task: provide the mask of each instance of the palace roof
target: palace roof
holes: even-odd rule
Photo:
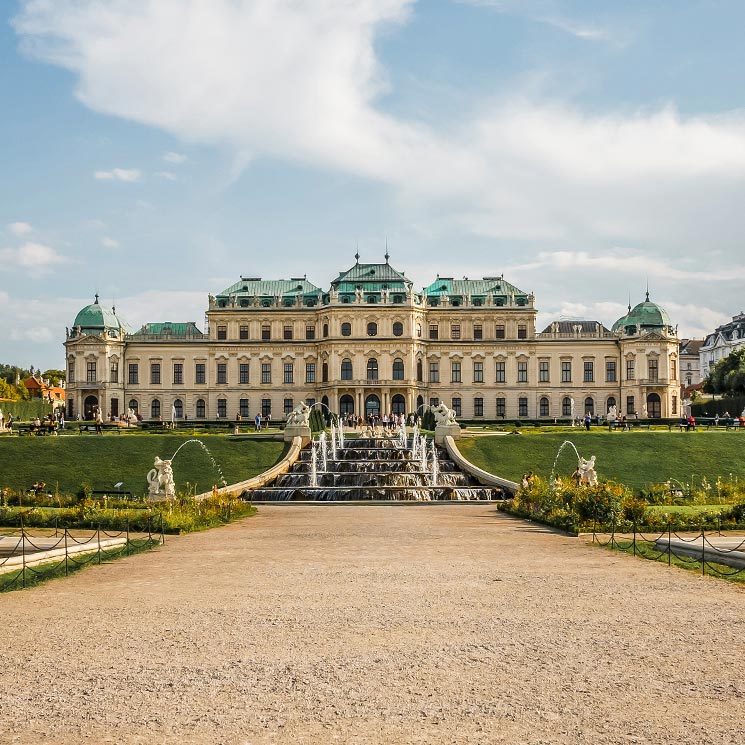
[[[348,270],[340,274],[331,284],[332,289],[340,293],[354,293],[357,289],[366,292],[380,292],[386,290],[408,292],[414,284],[404,274],[394,269],[388,262],[386,257],[386,263],[359,263],[359,261]]]
[[[179,322],[175,323],[171,322],[151,323],[144,324],[142,327],[131,335],[140,337],[149,336],[157,336],[159,337],[168,336],[176,338],[182,337],[204,337],[203,332],[197,327],[195,322]]]
[[[477,280],[472,280],[467,278],[459,279],[438,276],[437,280],[424,288],[424,295],[430,298],[446,296],[452,299],[462,299],[469,297],[473,300],[481,299],[484,303],[489,295],[496,305],[505,305],[509,297],[513,296],[517,305],[528,305],[528,295],[501,277],[487,277]]]

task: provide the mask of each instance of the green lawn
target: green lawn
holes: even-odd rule
[[[52,493],[57,487],[61,493],[77,493],[82,482],[88,482],[95,489],[111,489],[116,482],[124,482],[122,489],[141,495],[147,491],[146,475],[152,467],[155,456],[171,458],[178,447],[191,437],[172,434],[154,434],[135,436],[124,434],[98,437],[94,435],[47,437],[0,437],[0,486],[23,490],[38,480],[44,480]],[[229,484],[254,476],[266,470],[279,460],[285,450],[283,442],[245,438],[235,439],[224,434],[200,434],[199,438],[209,449]],[[209,490],[220,478],[207,453],[196,443],[190,443],[183,448],[172,463],[178,491],[186,491],[188,483],[199,492]]]
[[[653,431],[609,432],[600,428],[587,432],[582,430],[559,432],[465,438],[457,443],[464,456],[483,469],[505,478],[518,481],[523,473],[531,470],[539,476],[549,477],[559,448],[566,439],[573,442],[582,457],[596,456],[596,468],[599,478],[618,480],[635,489],[670,479],[686,482],[693,480],[699,482],[704,477],[713,482],[719,476],[745,478],[745,434],[733,431],[670,432],[665,430]],[[556,466],[556,474],[570,476],[577,463],[576,455],[569,445],[563,449]]]

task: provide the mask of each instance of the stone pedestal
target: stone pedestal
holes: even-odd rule
[[[283,437],[286,442],[292,441],[295,437],[299,437],[303,438],[303,444],[311,440],[312,436],[310,426],[306,425],[300,425],[290,424],[285,427],[283,433]]]
[[[456,423],[443,425],[436,425],[435,430],[435,443],[438,445],[443,445],[446,437],[451,436],[455,441],[461,437],[461,427]]]

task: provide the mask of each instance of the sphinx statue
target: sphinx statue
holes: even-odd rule
[[[163,460],[156,456],[154,463],[154,468],[149,471],[147,475],[147,479],[149,487],[148,494],[152,502],[162,498],[171,499],[175,497],[175,485],[172,468],[171,460]]]

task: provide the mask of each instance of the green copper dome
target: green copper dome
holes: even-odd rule
[[[79,327],[83,333],[98,333],[107,331],[124,329],[126,332],[126,326],[117,316],[113,308],[110,310],[100,305],[97,293],[93,303],[80,310],[75,319],[73,326]]]
[[[649,300],[649,292],[647,292],[645,301],[637,305],[632,309],[629,305],[629,312],[623,317],[617,320],[612,327],[612,331],[617,332],[621,331],[630,334],[648,331],[668,331],[672,329],[668,314],[662,307]]]

